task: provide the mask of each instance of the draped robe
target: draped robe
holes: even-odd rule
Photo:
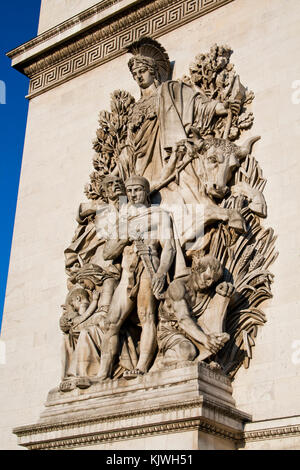
[[[189,126],[197,127],[202,135],[209,132],[218,102],[207,98],[184,83],[179,81],[166,81],[161,84],[152,96],[143,98],[136,103],[129,127],[127,146],[119,158],[119,171],[124,180],[132,174],[143,176],[149,180],[152,186],[160,180],[163,168],[166,164],[167,150],[174,149],[179,141],[187,139],[187,130]],[[160,190],[158,195],[152,198],[152,202],[161,204],[174,215],[180,238],[184,240],[184,232],[190,230],[186,223],[192,226],[194,222],[190,220],[191,210],[187,205],[201,204],[203,197],[201,182],[199,178],[198,163],[192,162],[180,174],[180,186],[173,181]]]

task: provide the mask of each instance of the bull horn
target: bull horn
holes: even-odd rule
[[[260,136],[253,136],[255,137],[251,137],[241,146],[239,146],[239,149],[237,153],[237,157],[242,160],[243,159],[247,157],[251,152],[253,144],[261,138]]]

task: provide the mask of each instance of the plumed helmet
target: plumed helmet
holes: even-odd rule
[[[137,63],[148,66],[156,77],[160,82],[164,82],[170,78],[171,70],[171,66],[169,58],[167,53],[161,44],[155,40],[149,37],[143,37],[126,48],[127,52],[131,53],[134,57],[130,59],[128,65],[131,72]]]

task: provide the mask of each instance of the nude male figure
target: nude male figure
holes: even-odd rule
[[[103,379],[110,377],[114,360],[118,350],[118,340],[120,328],[130,313],[136,308],[142,330],[140,341],[140,354],[136,369],[124,375],[128,378],[133,378],[148,371],[151,364],[156,347],[156,323],[155,316],[157,308],[157,300],[164,288],[167,274],[173,261],[175,253],[175,244],[171,219],[168,213],[157,207],[150,207],[149,197],[150,187],[148,180],[140,176],[134,176],[125,181],[126,193],[129,201],[124,211],[120,211],[119,230],[120,236],[116,239],[107,241],[103,251],[104,258],[115,260],[121,257],[122,273],[120,282],[114,293],[107,318],[109,324],[103,340],[101,365],[99,375]]]

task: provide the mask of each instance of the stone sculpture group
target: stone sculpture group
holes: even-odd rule
[[[86,388],[100,381],[119,378],[132,379],[149,372],[203,360],[232,377],[241,365],[248,367],[257,328],[266,321],[264,313],[257,307],[271,295],[270,286],[273,277],[268,268],[275,258],[273,230],[261,227],[261,218],[268,216],[263,191],[266,182],[256,160],[251,154],[253,145],[260,137],[249,138],[243,145],[234,143],[252,124],[254,115],[249,111],[254,95],[243,86],[230,61],[231,51],[229,47],[213,46],[208,54],[199,54],[190,68],[190,75],[173,81],[170,60],[164,48],[155,40],[145,37],[129,46],[129,69],[140,90],[140,98],[137,102],[128,92],[117,90],[112,95],[111,112],[101,111],[94,148],[93,171],[85,190],[88,201],[80,205],[77,217],[78,226],[73,239],[65,253],[68,292],[60,321],[63,338],[63,369],[60,390],[66,392],[78,387]]]

